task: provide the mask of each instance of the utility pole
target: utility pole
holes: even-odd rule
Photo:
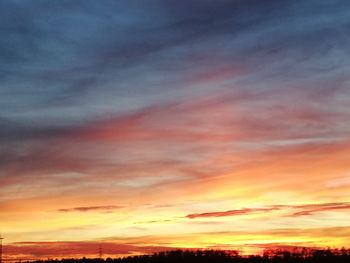
[[[0,237],[0,263],[2,263],[2,240],[5,238],[2,238],[1,234]]]

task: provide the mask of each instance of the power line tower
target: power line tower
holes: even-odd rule
[[[0,263],[2,263],[2,240],[5,238],[2,238],[1,234],[0,237]]]
[[[102,252],[102,248],[100,244],[99,249],[99,259],[101,260],[103,255]],[[1,262],[0,261],[0,263],[1,263]]]

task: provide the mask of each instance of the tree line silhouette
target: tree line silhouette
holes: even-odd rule
[[[32,263],[271,263],[324,263],[328,262],[343,263],[350,263],[350,249],[320,249],[296,248],[294,249],[271,249],[265,250],[262,255],[251,255],[247,256],[239,254],[239,251],[231,250],[227,251],[221,250],[175,250],[155,253],[151,255],[143,255],[129,256],[121,258],[105,258],[107,259],[98,258],[60,259],[29,261]],[[24,263],[30,263],[28,261]]]

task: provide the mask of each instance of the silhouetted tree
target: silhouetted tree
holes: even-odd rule
[[[145,255],[131,256],[120,258],[108,258],[104,259],[96,258],[93,259],[84,257],[80,259],[59,259],[31,261],[34,263],[271,263],[334,263],[350,263],[350,249],[340,248],[342,249],[320,249],[298,248],[294,248],[289,250],[273,249],[269,249],[265,250],[262,256],[258,255],[244,256],[240,255],[238,251],[208,250],[178,250],[159,252],[152,255]],[[21,262],[25,263],[29,262]]]

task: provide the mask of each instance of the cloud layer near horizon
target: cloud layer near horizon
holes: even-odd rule
[[[175,247],[201,247],[238,245],[234,235],[219,235],[229,229],[254,232],[256,236],[248,235],[253,243],[301,243],[312,246],[323,245],[321,238],[326,232],[308,236],[311,229],[346,228],[349,222],[350,160],[350,124],[349,53],[350,3],[346,1],[213,1],[174,1],[168,0],[132,1],[59,1],[1,1],[0,6],[0,217],[0,229],[10,246],[16,242],[82,242],[105,240],[117,236],[134,239],[134,246]],[[283,228],[306,231],[305,236],[293,236],[289,231],[284,237],[261,234]],[[348,245],[340,234],[329,237],[328,245]],[[195,237],[207,232],[218,233],[218,238],[208,239],[203,243]],[[167,239],[146,242],[136,237],[155,236],[168,235]],[[250,243],[247,238],[241,245]]]

